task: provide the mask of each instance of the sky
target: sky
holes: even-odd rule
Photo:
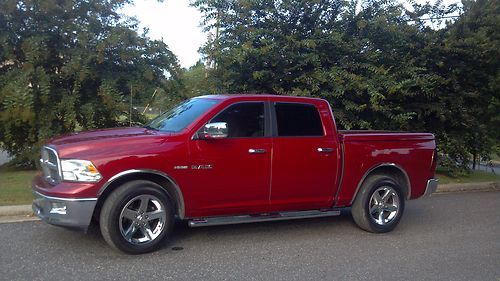
[[[129,5],[122,10],[127,15],[134,16],[140,21],[140,29],[149,28],[149,36],[153,39],[161,40],[168,45],[171,51],[177,56],[182,67],[188,68],[196,63],[201,57],[198,51],[201,46],[206,42],[207,36],[203,31],[200,25],[202,17],[201,13],[195,8],[189,6],[189,0],[165,0],[162,4],[156,0],[136,0],[134,5]],[[460,2],[459,0],[443,0],[444,5]],[[424,3],[428,0],[416,0],[417,3]],[[429,0],[433,4],[436,0]]]
[[[193,65],[201,58],[197,50],[206,42],[207,35],[203,33],[200,23],[202,18],[201,13],[195,8],[189,6],[189,0],[167,0],[161,3],[156,0],[136,0],[134,5],[129,5],[123,9],[123,13],[130,16],[134,16],[140,21],[140,30],[145,27],[149,29],[149,36],[153,39],[161,40],[168,45],[170,49],[178,58],[182,67],[188,68]]]

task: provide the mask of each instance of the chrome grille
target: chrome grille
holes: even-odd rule
[[[45,180],[51,184],[56,184],[60,182],[61,178],[59,168],[59,159],[56,151],[49,147],[43,147],[41,151],[41,157],[40,161],[44,177]]]

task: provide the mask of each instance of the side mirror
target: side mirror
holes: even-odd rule
[[[212,123],[206,124],[198,134],[198,138],[201,139],[216,139],[227,138],[228,134],[228,127],[226,122],[214,122],[216,123]]]

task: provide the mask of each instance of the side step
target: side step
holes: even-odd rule
[[[287,220],[296,219],[311,218],[332,216],[336,216],[340,215],[340,209],[326,209],[324,210],[291,211],[289,212],[274,213],[251,215],[228,216],[224,217],[212,217],[199,219],[195,219],[189,220],[188,225],[192,227],[213,226],[220,225],[236,224],[249,223],[271,221]]]

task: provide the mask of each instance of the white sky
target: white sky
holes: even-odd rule
[[[162,4],[155,0],[136,0],[135,5],[131,5],[124,8],[123,12],[127,15],[137,17],[140,23],[140,30],[145,27],[149,29],[149,36],[154,39],[161,40],[167,44],[172,52],[177,56],[180,62],[181,66],[187,68],[195,64],[201,57],[197,50],[206,42],[207,34],[203,33],[202,28],[200,24],[202,16],[197,9],[189,6],[189,0],[165,0]],[[460,3],[460,0],[443,0],[444,4]],[[428,2],[425,0],[415,0],[420,3]],[[434,4],[435,0],[428,1]]]
[[[162,40],[168,45],[170,49],[178,58],[182,67],[188,68],[193,65],[201,58],[197,50],[206,42],[207,35],[203,33],[202,28],[200,25],[201,19],[201,15],[197,9],[189,6],[189,0],[165,0],[162,4],[155,0],[136,0],[134,5],[128,6],[124,8],[123,12],[130,16],[135,16],[140,22],[140,30],[145,27],[149,29],[149,36],[153,39]]]

